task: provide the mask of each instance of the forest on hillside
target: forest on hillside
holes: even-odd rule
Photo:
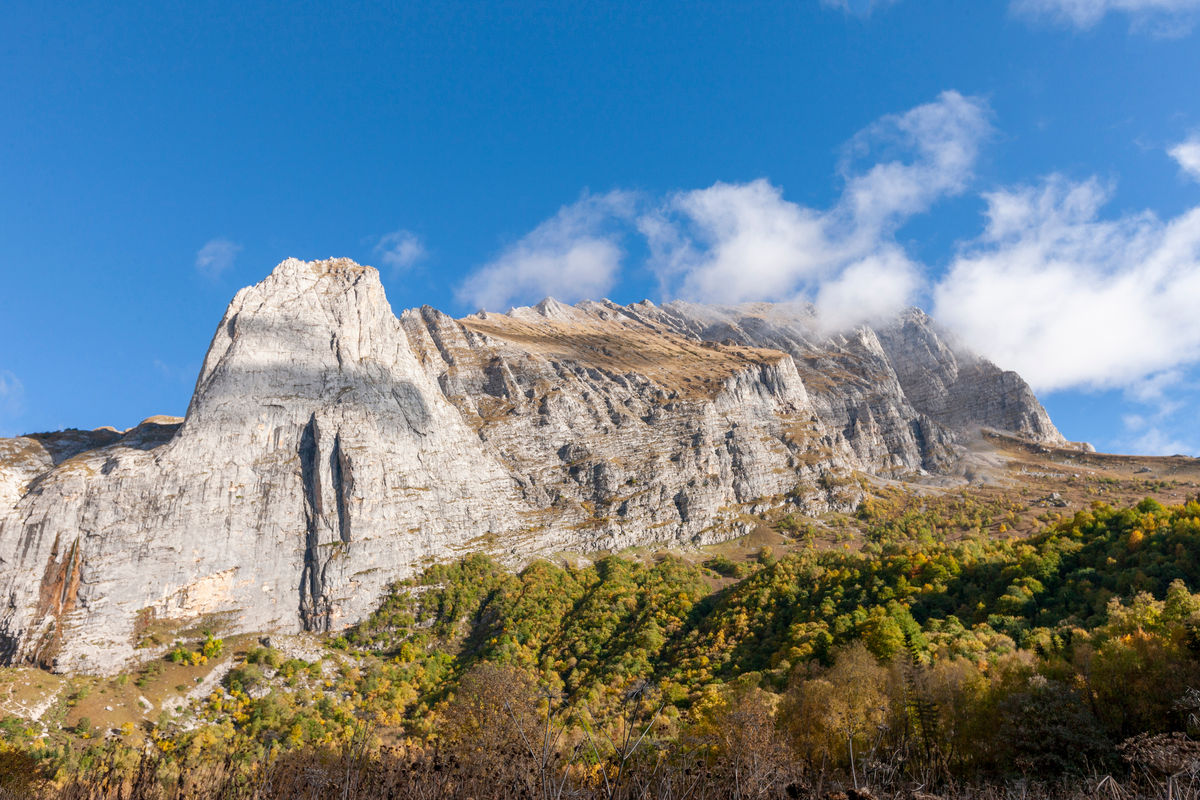
[[[609,557],[578,568],[538,561],[515,573],[483,554],[469,556],[395,585],[368,620],[326,641],[323,651],[303,659],[268,641],[222,639],[212,633],[175,641],[166,656],[116,680],[140,685],[224,658],[232,665],[209,694],[160,724],[104,729],[83,718],[52,732],[12,715],[0,721],[0,797],[660,797],[665,798],[878,796],[1200,796],[1200,501],[1166,507],[1152,499],[1121,509],[1098,503],[1024,538],[995,538],[982,525],[1003,524],[1004,506],[913,507],[885,497],[864,501],[855,521],[865,533],[860,548],[800,546],[779,557],[765,546],[755,560]],[[778,527],[801,544],[812,531],[787,517]]]

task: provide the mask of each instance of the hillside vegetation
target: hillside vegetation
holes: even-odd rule
[[[876,795],[913,789],[951,794],[1026,778],[1059,793],[1094,790],[1186,793],[1200,753],[1200,552],[1200,501],[1165,507],[1151,498],[1122,509],[1098,503],[1020,540],[985,535],[1012,512],[1002,504],[914,505],[887,493],[863,503],[853,523],[864,533],[856,548],[819,549],[796,519],[779,521],[793,546],[780,558],[765,547],[751,564],[716,555],[702,563],[671,555],[639,560],[614,556],[577,568],[537,561],[516,574],[482,554],[438,566],[393,587],[375,614],[304,659],[279,647],[196,636],[122,682],[152,681],[163,670],[203,669],[202,659],[222,662],[228,670],[210,692],[156,723],[105,729],[59,708],[61,728],[5,717],[3,752],[11,791],[70,797],[164,796],[625,797],[805,797],[869,786]]]

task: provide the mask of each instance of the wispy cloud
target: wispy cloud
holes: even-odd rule
[[[868,18],[875,9],[895,4],[898,0],[820,0],[821,5],[830,8],[840,10],[846,13]]]
[[[543,222],[465,280],[456,292],[459,301],[481,309],[503,310],[515,301],[529,301],[548,296],[567,302],[603,296],[614,286],[619,274],[624,251],[620,243],[622,232],[617,223],[629,220],[634,214],[636,197],[630,192],[615,191],[600,195],[585,195],[577,202],[561,208],[555,216]]]
[[[1129,439],[1127,447],[1130,452],[1139,454],[1157,456],[1196,453],[1197,449],[1191,444],[1155,426],[1143,428]],[[1127,425],[1132,421],[1127,419]]]
[[[1105,219],[1099,215],[1112,190],[1095,179],[1078,183],[1053,175],[1037,185],[1004,189],[986,194],[988,222],[982,237],[966,244],[934,291],[934,316],[957,330],[969,345],[1022,374],[1036,389],[1051,390],[1072,387],[1134,387],[1154,376],[1200,359],[1200,316],[1196,316],[1194,299],[1200,296],[1200,207],[1164,222],[1148,211]]]
[[[1120,451],[1152,455],[1200,454],[1194,429],[1194,413],[1191,409],[1200,398],[1200,384],[1184,368],[1174,368],[1150,376],[1124,390],[1125,405],[1138,410],[1122,415],[1124,435],[1114,437],[1113,442]]]
[[[1157,409],[1156,415],[1160,418],[1173,413],[1179,408],[1178,403],[1170,398],[1176,390],[1181,389],[1186,379],[1183,370],[1175,367],[1148,376],[1125,390],[1129,399],[1140,403],[1154,405]]]
[[[374,253],[381,263],[395,271],[400,271],[413,266],[427,255],[427,251],[420,238],[415,234],[407,230],[402,229],[382,236],[373,249]]]
[[[216,238],[209,241],[197,252],[195,260],[195,269],[207,278],[215,279],[232,267],[238,254],[242,249],[241,245],[225,238]]]
[[[160,359],[154,358],[152,362],[154,368],[166,381],[187,385],[194,384],[200,366],[194,364],[178,366],[170,364]]]
[[[1032,19],[1047,19],[1058,23],[1085,29],[1092,27],[1109,14],[1121,14],[1127,16],[1135,28],[1164,36],[1186,35],[1200,15],[1200,0],[1013,0],[1010,7],[1014,13]]]
[[[955,91],[945,91],[933,102],[918,106],[904,113],[885,116],[854,136],[847,146],[841,169],[847,183],[842,202],[857,223],[869,232],[888,227],[928,209],[933,202],[943,196],[960,194],[967,188],[982,144],[993,132],[990,109],[982,98],[965,96]],[[880,154],[896,153],[899,157],[889,160],[880,159]]]
[[[1200,181],[1200,134],[1193,134],[1187,139],[1174,146],[1168,151],[1170,155],[1179,165],[1183,171],[1195,180]]]
[[[13,426],[23,413],[24,409],[25,390],[21,381],[10,371],[0,369],[0,436],[7,437],[18,435]]]

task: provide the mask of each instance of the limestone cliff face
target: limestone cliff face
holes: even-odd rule
[[[792,356],[823,423],[832,430],[841,431],[872,472],[922,467],[934,472],[948,468],[954,460],[953,443],[983,427],[1012,432],[1042,444],[1067,445],[1026,383],[1016,373],[1004,371],[975,354],[966,351],[921,310],[909,309],[893,321],[876,329],[861,327],[851,332],[830,335],[822,331],[810,307],[756,303],[725,308],[673,302],[660,309],[647,309],[656,319],[699,338],[775,348]]]
[[[0,629],[5,659],[32,659],[66,668],[109,668],[128,655],[147,622],[225,613],[242,629],[325,630],[355,620],[404,566],[446,554],[487,533],[509,531],[523,508],[515,482],[419,364],[373,270],[343,261],[311,263],[288,260],[259,285],[238,293],[219,326],[202,369],[186,419],[165,437],[146,439],[136,431],[102,447],[84,450],[31,479],[0,521]]]
[[[424,561],[484,548],[518,561],[540,552],[597,550],[653,542],[700,543],[737,535],[746,529],[747,515],[788,500],[810,510],[854,503],[854,495],[826,478],[861,471],[892,474],[953,469],[956,442],[985,425],[1053,444],[1062,440],[1023,381],[953,347],[928,319],[915,310],[886,328],[822,336],[805,310],[764,305],[731,308],[543,302],[536,307],[455,320],[428,307],[393,315],[375,270],[342,260],[307,263],[288,259],[261,283],[237,293],[214,336],[185,419],[152,418],[131,431],[71,431],[0,440],[0,660],[37,662],[59,669],[114,670],[133,657],[143,630],[210,619],[236,630],[329,630],[351,623],[371,609],[386,586]]]

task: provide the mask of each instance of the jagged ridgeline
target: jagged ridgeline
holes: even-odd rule
[[[728,307],[585,302],[569,308],[552,300],[505,314],[480,313],[457,321],[429,307],[393,314],[375,270],[344,259],[312,262],[289,259],[258,284],[238,292],[216,330],[185,418],[153,418],[128,431],[63,431],[0,441],[0,659],[68,670],[112,671],[133,658],[144,633],[215,618],[232,631],[338,630],[368,615],[390,584],[428,562],[484,550],[515,564],[539,554],[621,548],[645,543],[706,544],[744,534],[756,514],[787,504],[810,513],[857,504],[855,473],[893,477],[962,473],[966,449],[986,427],[1048,445],[1066,445],[1024,380],[958,347],[915,308],[885,325],[832,334],[820,331],[808,307],[764,304]]]

